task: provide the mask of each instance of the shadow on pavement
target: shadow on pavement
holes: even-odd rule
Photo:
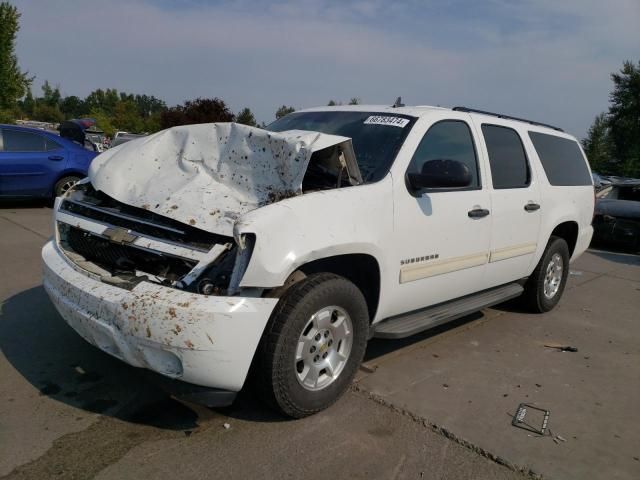
[[[474,322],[485,317],[482,312],[477,312],[456,320],[425,331],[421,333],[405,338],[396,340],[382,339],[373,339],[369,341],[363,362],[368,362],[392,352],[399,350],[420,342]]]
[[[86,342],[64,322],[50,302],[42,286],[38,286],[15,295],[4,302],[0,310],[0,350],[15,369],[44,395],[79,409],[110,416],[129,422],[170,430],[191,430],[198,427],[198,406],[193,408],[172,398],[153,381],[153,376],[145,370],[134,368],[104,353]],[[225,416],[255,422],[280,422],[290,420],[262,403],[250,378],[232,406],[213,410]],[[471,323],[485,317],[480,311],[452,322],[404,339],[394,340],[373,339],[369,343],[364,361],[369,361]]]
[[[137,369],[109,356],[86,342],[63,321],[51,303],[41,285],[14,295],[0,305],[0,348],[5,357],[18,372],[44,395],[77,408],[118,418],[130,422],[154,426],[158,428],[172,430],[192,429],[197,426],[198,414],[188,406],[173,399],[146,378],[143,370]]]
[[[628,265],[633,265],[640,266],[640,255],[628,252],[623,251],[607,250],[594,249],[590,248],[588,252],[603,259],[611,261],[617,263]]]
[[[51,208],[53,205],[53,200],[49,199],[31,199],[17,200],[13,199],[9,200],[0,200],[0,209],[16,209],[39,208]]]

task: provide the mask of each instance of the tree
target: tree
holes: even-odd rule
[[[61,95],[59,85],[54,88],[49,84],[48,80],[46,80],[42,86],[43,96],[40,100],[50,107],[58,107],[61,100]]]
[[[104,112],[100,110],[91,110],[89,114],[90,117],[96,119],[96,126],[100,129],[104,131],[106,135],[112,137],[116,130],[112,124],[110,116]]]
[[[139,113],[142,118],[147,119],[167,109],[166,103],[164,101],[157,98],[153,96],[143,95],[134,95],[133,100],[137,106]]]
[[[151,115],[143,120],[143,131],[149,133],[157,132],[162,129],[161,122],[161,112],[158,112]]]
[[[20,70],[15,52],[15,43],[16,35],[19,29],[19,21],[20,15],[16,8],[7,2],[2,2],[0,5],[0,110],[5,110],[15,108],[18,100],[24,96],[32,82],[33,78],[28,76],[28,73]]]
[[[332,99],[328,102],[327,106],[335,106],[339,105],[339,103]]]
[[[245,108],[239,112],[236,119],[237,123],[255,127],[257,126],[257,122],[254,115],[249,108]]]
[[[67,96],[62,99],[60,103],[60,109],[64,116],[68,119],[77,118],[81,117],[86,114],[87,110],[85,104],[83,100],[76,96]]]
[[[612,156],[612,148],[609,130],[608,119],[606,113],[602,113],[597,116],[588,131],[587,137],[582,141],[583,147],[588,160],[593,171],[602,174],[611,174],[615,172],[615,161]]]
[[[620,162],[622,175],[640,177],[640,61],[637,66],[630,61],[625,61],[621,70],[617,73],[613,73],[611,77],[615,87],[610,95],[610,103],[608,119],[610,135],[613,147],[613,154]]]
[[[295,109],[292,107],[290,107],[283,105],[276,111],[275,115],[276,119],[279,119],[291,113],[295,112]]]
[[[113,115],[117,102],[120,101],[120,97],[116,89],[105,89],[107,90],[97,89],[90,93],[85,99],[85,103],[88,110],[99,110],[109,115]]]
[[[216,98],[210,99],[200,98],[190,101],[186,101],[182,106],[180,105],[170,108],[160,114],[160,124],[163,129],[179,125],[197,124],[201,123],[220,122],[231,122],[235,121],[235,116],[229,109],[222,99]]]
[[[20,108],[27,117],[31,117],[33,114],[35,105],[35,101],[32,93],[29,87],[25,96],[20,105]]]
[[[36,120],[48,122],[59,123],[64,120],[64,116],[60,110],[58,106],[52,106],[44,102],[39,101],[35,104],[32,117]]]
[[[352,97],[349,102],[349,105],[360,105],[361,103],[361,99],[357,97]]]
[[[111,121],[112,124],[119,129],[131,132],[138,133],[142,132],[144,128],[144,124],[143,120],[139,114],[137,105],[133,100],[117,101]]]

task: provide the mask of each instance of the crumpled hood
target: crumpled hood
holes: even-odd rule
[[[139,207],[210,232],[231,236],[236,219],[246,212],[275,201],[302,193],[302,181],[313,152],[342,143],[347,164],[353,169],[358,170],[350,138],[305,131],[272,132],[234,123],[212,123],[175,127],[135,141],[131,141],[104,153],[94,159],[89,170],[89,179],[94,187],[121,202]]]

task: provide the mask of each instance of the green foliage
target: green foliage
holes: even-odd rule
[[[237,123],[255,127],[257,126],[257,122],[254,115],[249,108],[245,108],[239,112],[236,119]]]
[[[59,107],[65,118],[66,119],[79,118],[86,114],[87,111],[85,103],[83,100],[76,96],[67,96],[62,99],[60,103]]]
[[[360,98],[356,97],[352,97],[347,104],[350,105],[357,105],[361,104],[361,102]],[[327,106],[338,106],[343,105],[343,101],[337,101],[332,99],[328,102]]]
[[[96,126],[100,129],[104,131],[107,136],[112,137],[115,133],[116,129],[111,122],[111,117],[107,113],[103,111],[98,109],[94,109],[89,112],[89,117],[96,119]]]
[[[112,123],[122,130],[130,132],[140,132],[144,130],[144,122],[140,115],[139,116],[138,108],[135,102],[130,100],[116,102],[112,119]]]
[[[41,121],[58,123],[64,121],[64,116],[57,105],[52,106],[44,102],[36,102],[33,112],[33,118],[37,119]]]
[[[14,123],[16,116],[14,111],[10,109],[0,109],[0,123],[3,124],[10,124]]]
[[[113,115],[115,110],[116,105],[120,99],[117,89],[105,89],[107,90],[97,89],[92,92],[86,97],[85,102],[86,108],[90,111],[101,111],[109,115]]]
[[[619,161],[620,173],[627,176],[640,177],[640,62],[636,65],[630,61],[625,61],[621,70],[617,73],[613,73],[611,77],[615,87],[610,95],[610,103],[608,121],[614,157]]]
[[[151,114],[147,119],[146,117],[143,121],[144,125],[143,132],[150,133],[156,132],[162,129],[160,120],[161,116],[161,112]]]
[[[61,100],[61,95],[60,90],[58,85],[54,88],[50,86],[49,82],[46,79],[42,86],[43,96],[40,100],[45,104],[49,106],[54,107],[58,106]]]
[[[25,95],[33,79],[27,73],[20,70],[15,52],[15,43],[16,35],[19,29],[19,19],[20,15],[15,7],[6,2],[0,3],[0,110],[10,110],[17,105],[17,101]]]
[[[279,119],[291,113],[295,112],[295,108],[283,105],[276,111],[275,115],[276,119]]]
[[[160,126],[164,129],[180,125],[207,123],[216,122],[231,122],[235,121],[235,116],[229,109],[223,100],[216,97],[212,99],[202,98],[198,98],[192,101],[187,101],[182,105],[178,105],[163,111],[160,115]]]
[[[583,147],[593,170],[601,174],[640,177],[640,62],[636,65],[629,61],[625,61],[621,70],[610,75],[615,86],[610,95],[610,104],[608,113],[603,113],[597,116],[589,130],[587,136],[583,141]]]
[[[587,137],[582,141],[583,147],[588,160],[593,171],[598,173],[607,175],[612,174],[616,171],[616,166],[612,156],[612,148],[609,130],[608,119],[606,113],[602,113],[597,116],[588,131]]]
[[[19,106],[22,111],[27,117],[31,117],[33,114],[35,106],[35,101],[30,88],[29,88],[25,97],[20,103],[19,101]]]
[[[29,88],[24,98],[16,105],[20,108],[7,111],[3,116],[6,121],[21,117],[39,121],[58,122],[74,118],[90,117],[98,119],[99,128],[111,135],[118,130],[125,130],[133,133],[154,132],[160,130],[160,113],[167,109],[165,102],[153,96],[129,94],[125,92],[119,92],[115,89],[98,89],[93,91],[84,99],[74,96],[62,97],[59,86],[54,87],[46,80],[42,87],[43,96],[34,98]]]

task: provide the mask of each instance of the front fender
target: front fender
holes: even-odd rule
[[[278,202],[245,214],[238,222],[235,229],[236,235],[255,233],[256,241],[250,262],[239,286],[270,288],[283,285],[288,276],[299,267],[311,261],[338,255],[358,253],[372,255],[378,262],[382,275],[385,268],[383,251],[392,231],[393,209],[390,178],[374,184],[310,193]]]

